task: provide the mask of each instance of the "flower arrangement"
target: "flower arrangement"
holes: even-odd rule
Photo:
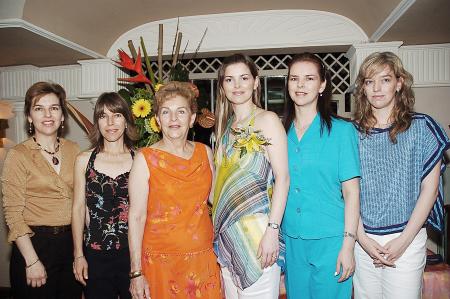
[[[264,150],[263,146],[271,145],[270,140],[262,135],[260,130],[255,130],[251,127],[241,128],[243,127],[231,128],[233,136],[235,134],[235,140],[233,144],[233,147],[240,150],[240,157],[242,157],[248,153],[257,152],[263,152]]]
[[[129,104],[134,117],[139,136],[136,146],[141,147],[149,146],[161,139],[160,130],[158,126],[153,109],[153,102],[155,93],[164,85],[162,63],[162,36],[163,28],[160,24],[158,52],[158,76],[153,72],[142,36],[140,39],[140,46],[137,53],[132,42],[128,42],[132,58],[123,50],[118,51],[119,58],[116,62],[118,66],[135,75],[128,78],[119,78],[118,80],[125,83],[125,88],[120,90],[119,93]],[[189,81],[189,72],[178,60],[178,58],[182,35],[177,26],[176,36],[173,49],[176,49],[172,56],[172,62],[168,80],[171,81]],[[192,83],[192,87],[198,98],[198,88]],[[203,39],[206,33],[206,30],[197,48],[198,50]],[[144,62],[141,56],[141,47],[142,48]],[[199,117],[203,120],[206,117]]]

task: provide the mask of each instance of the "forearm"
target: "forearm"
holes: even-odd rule
[[[414,209],[409,220],[408,221],[407,225],[402,233],[402,237],[405,237],[409,243],[413,240],[419,231],[423,226],[436,200],[438,193],[439,179],[440,175],[440,171],[441,161],[435,165],[435,166],[431,172],[425,177],[421,184],[421,190],[417,201]]]
[[[411,216],[402,234],[406,238],[411,242],[423,226],[429,215],[432,208],[437,197],[437,189],[436,192],[427,192],[427,194],[421,193]]]
[[[129,220],[129,232],[128,236],[130,253],[130,257],[131,271],[138,271],[142,269],[141,263],[142,245],[143,236],[146,218],[146,214],[144,213],[135,214],[134,212],[130,211]]]
[[[39,258],[34,248],[30,238],[28,235],[25,235],[20,237],[15,240],[17,246],[22,255],[25,260],[25,265],[30,265],[39,259]]]
[[[271,202],[271,210],[269,216],[269,222],[278,224],[282,224],[281,223],[285,209],[290,179],[288,173],[280,175],[275,177],[275,182],[273,188],[273,192]]]
[[[86,208],[84,204],[74,204],[72,212],[72,232],[74,247],[74,259],[83,255],[83,237],[85,222],[85,218]]]
[[[355,243],[358,230],[360,216],[359,209],[360,211],[359,192],[359,179],[355,178],[350,180],[343,183],[343,194],[345,205],[344,228],[344,232],[347,232],[347,237],[344,237],[343,246],[349,246],[353,248]],[[355,238],[350,237],[354,236]]]

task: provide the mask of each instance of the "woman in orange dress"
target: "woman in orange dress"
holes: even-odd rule
[[[188,131],[195,121],[197,106],[191,83],[169,82],[156,93],[155,112],[158,124],[161,129],[163,138],[151,147],[141,149],[134,160],[130,175],[129,188],[130,201],[129,220],[129,241],[131,260],[131,283],[130,290],[134,298],[151,298],[155,299],[176,298],[222,298],[219,267],[212,247],[213,230],[207,207],[212,181],[212,154],[210,148],[200,143],[195,143],[187,140]]]

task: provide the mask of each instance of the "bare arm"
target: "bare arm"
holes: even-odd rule
[[[142,242],[147,213],[147,201],[149,190],[149,182],[148,182],[150,175],[145,158],[141,152],[138,152],[135,157],[130,173],[129,180],[129,193],[130,203],[128,223],[129,227],[128,239],[129,243],[131,268],[131,272],[142,270],[141,261]],[[148,299],[150,295],[147,282],[145,280],[144,275],[131,279],[130,291],[134,297],[143,298],[144,294]]]
[[[423,180],[421,184],[421,190],[417,202],[409,220],[405,228],[399,237],[390,241],[384,246],[389,252],[387,259],[392,262],[396,261],[404,252],[414,239],[424,224],[437,198],[440,173],[441,162],[438,162],[427,176]]]
[[[210,166],[211,171],[212,173],[212,177],[211,188],[208,200],[208,201],[211,205],[213,202],[214,191],[215,181],[215,172],[214,168],[213,155],[212,151],[210,147],[206,146],[206,149]]]
[[[274,176],[274,182],[269,219],[269,223],[275,223],[280,225],[284,214],[289,186],[289,177],[287,151],[287,138],[283,127],[277,115],[271,112],[262,112],[259,124],[265,137],[270,139],[271,145],[266,146],[268,157],[271,164]],[[260,244],[260,248],[259,252],[261,257],[261,263],[263,267],[267,267],[273,264],[277,259],[279,252],[279,242],[278,238],[279,230],[267,227],[266,231]]]
[[[90,152],[78,154],[75,162],[74,175],[74,195],[72,211],[72,232],[74,247],[74,272],[76,279],[86,286],[85,278],[86,280],[88,277],[88,265],[83,253],[83,233],[85,224],[86,212],[85,185],[86,185],[85,174],[86,168],[89,158]]]
[[[345,210],[344,231],[351,234],[356,237],[358,227],[359,215],[359,178],[353,178],[342,183],[342,191],[345,204]],[[342,268],[341,276],[338,281],[340,282],[346,280],[354,272],[355,264],[353,251],[356,239],[349,236],[344,237],[342,247],[338,257],[336,268],[336,273],[340,273]]]

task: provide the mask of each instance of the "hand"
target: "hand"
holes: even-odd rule
[[[386,258],[388,261],[393,263],[399,259],[403,254],[411,243],[411,241],[409,241],[402,235],[401,235],[396,238],[391,240],[385,244],[384,248],[388,251]]]
[[[365,251],[374,261],[375,268],[376,267],[385,267],[383,266],[395,267],[395,264],[393,262],[389,261],[384,257],[389,253],[387,249],[371,238],[364,234],[364,236],[358,238],[358,242]]]
[[[270,266],[274,264],[277,260],[279,255],[279,246],[278,229],[275,229],[268,227],[265,232],[260,242],[259,247],[257,253],[257,258],[261,258],[261,268],[265,268]]]
[[[132,298],[136,298],[140,299],[142,298],[151,299],[150,297],[150,293],[148,284],[143,274],[141,276],[131,279],[130,284],[130,292],[132,296]]]
[[[75,258],[73,264],[73,270],[76,280],[80,282],[83,286],[86,286],[86,281],[84,281],[88,279],[88,264],[84,256],[83,256]]]
[[[45,268],[41,262],[40,260],[34,264],[26,269],[26,273],[27,285],[28,285],[32,287],[39,287],[43,286],[46,282],[47,276]]]
[[[343,246],[339,253],[336,264],[336,269],[335,276],[337,276],[340,272],[341,274],[341,275],[337,282],[342,282],[346,280],[352,275],[353,275],[355,268],[355,262],[353,250],[353,247],[345,247]],[[342,274],[341,272],[341,267],[342,269]]]

